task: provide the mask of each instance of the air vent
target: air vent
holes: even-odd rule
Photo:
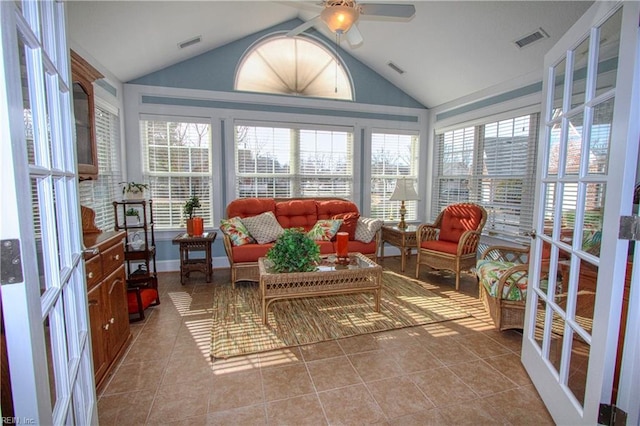
[[[193,45],[198,43],[201,42],[201,36],[196,36],[198,37],[195,37],[186,41],[182,42],[178,44],[178,47],[182,49]]]
[[[541,27],[534,32],[530,34],[524,36],[514,42],[520,49],[542,39],[550,37]]]
[[[392,62],[391,61],[387,63],[388,66],[395,71],[400,74],[404,74],[406,72],[398,66]]]

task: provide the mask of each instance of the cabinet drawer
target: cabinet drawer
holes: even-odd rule
[[[101,254],[102,262],[103,274],[107,275],[109,274],[123,264],[124,258],[124,247],[122,244],[118,244],[106,250]]]
[[[87,284],[87,289],[91,288],[97,284],[102,278],[102,266],[100,256],[96,256],[85,262],[85,269]]]

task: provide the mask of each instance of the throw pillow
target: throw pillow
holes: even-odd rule
[[[241,220],[252,237],[260,244],[266,244],[274,241],[285,231],[278,222],[273,212],[266,212],[259,215],[250,217],[242,218]]]
[[[314,240],[319,241],[329,241],[335,236],[343,222],[342,220],[337,220],[328,219],[324,220],[318,220],[311,230],[307,231],[307,235]]]
[[[241,220],[240,217],[234,217],[229,219],[222,219],[220,222],[220,229],[225,235],[229,236],[231,243],[235,246],[240,246],[246,244],[255,243],[256,241],[250,234]]]
[[[384,222],[380,219],[366,218],[360,217],[359,216],[355,233],[355,239],[362,242],[367,243],[371,242],[375,236],[377,232],[382,226]]]
[[[349,213],[343,213],[334,215],[331,219],[342,219],[342,224],[337,232],[347,232],[349,235],[349,240],[355,240],[355,233],[359,216],[359,214],[351,212]]]

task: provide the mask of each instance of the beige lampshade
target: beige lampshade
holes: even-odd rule
[[[406,201],[417,200],[419,199],[418,195],[415,190],[412,181],[405,178],[401,178],[396,181],[396,185],[393,193],[389,199],[389,201]]]
[[[327,7],[321,12],[320,17],[326,24],[331,31],[335,33],[343,34],[347,32],[359,17],[359,11],[355,8],[347,6],[336,5]]]

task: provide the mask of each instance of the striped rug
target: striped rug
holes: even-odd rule
[[[342,338],[351,336],[463,318],[470,316],[450,300],[425,289],[420,282],[386,270],[383,274],[383,285],[380,314],[373,310],[373,294],[366,294],[314,297],[273,302],[269,309],[269,326],[264,326],[261,321],[261,304],[257,283],[237,283],[235,291],[230,284],[216,286],[214,297],[211,350],[211,358],[225,358]]]

